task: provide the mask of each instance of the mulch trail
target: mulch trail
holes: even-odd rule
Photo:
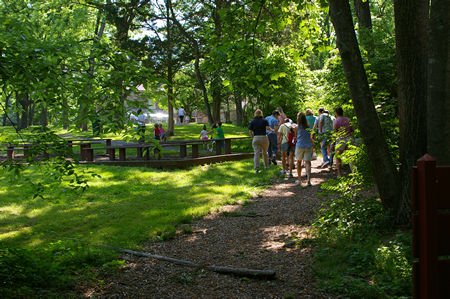
[[[313,161],[312,187],[303,188],[294,184],[296,177],[281,179],[260,195],[252,199],[250,204],[225,207],[218,212],[213,212],[192,224],[193,234],[179,233],[171,240],[148,244],[143,251],[150,253],[189,261],[202,265],[209,265],[266,270],[276,270],[276,280],[260,280],[221,274],[200,269],[191,268],[153,259],[133,256],[128,254],[123,255],[126,265],[114,274],[102,278],[104,284],[93,286],[80,286],[79,293],[83,297],[146,298],[323,298],[330,297],[317,289],[312,273],[313,250],[307,241],[295,246],[292,237],[307,239],[310,225],[324,199],[317,196],[321,183],[336,174],[328,170],[316,168],[321,161]]]

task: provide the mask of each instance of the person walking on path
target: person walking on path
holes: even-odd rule
[[[278,154],[277,134],[279,123],[278,118],[280,114],[278,110],[274,110],[270,116],[266,117],[266,119],[268,122],[269,126],[271,130],[266,131],[269,141],[268,155],[274,165],[277,165],[276,158],[277,152]]]
[[[354,130],[350,123],[349,119],[343,116],[343,110],[340,106],[335,109],[336,119],[334,126],[334,130],[338,136],[336,140],[336,146],[335,146],[337,154],[336,153],[337,167],[338,177],[342,177],[342,162],[340,157],[347,148],[349,143],[351,142],[352,136]]]
[[[319,136],[321,143],[321,151],[323,158],[323,162],[320,167],[321,168],[328,166],[330,163],[330,159],[328,155],[328,147],[329,141],[331,137],[331,134],[333,127],[332,121],[329,115],[330,114],[325,113],[325,109],[320,107],[319,112],[320,115],[316,121],[315,127],[317,124],[319,135]]]
[[[178,111],[179,121],[180,119],[180,124],[183,124],[184,119],[185,115],[185,112],[184,107],[181,107]]]
[[[294,160],[295,144],[296,140],[295,133],[291,124],[290,119],[286,118],[283,124],[279,127],[278,131],[279,133],[279,137],[278,141],[281,145],[282,159],[282,168],[281,172],[283,175],[287,173],[287,164],[289,164],[289,178],[292,178],[293,176],[292,172],[294,167]]]
[[[297,159],[297,170],[298,178],[295,183],[300,185],[302,181],[301,176],[302,166],[302,161],[305,161],[304,165],[305,165],[306,174],[307,186],[311,186],[311,170],[312,148],[312,139],[308,123],[307,122],[305,114],[303,112],[299,112],[297,116],[297,124],[296,133],[297,139],[295,151],[295,155]]]
[[[274,131],[269,125],[267,119],[264,119],[262,110],[257,109],[254,114],[254,119],[250,123],[248,128],[250,135],[253,139],[252,144],[254,151],[254,169],[255,173],[259,173],[260,163],[260,153],[262,152],[264,164],[264,168],[267,169],[269,168],[269,159],[268,155],[269,139],[267,135],[266,136],[266,131]]]

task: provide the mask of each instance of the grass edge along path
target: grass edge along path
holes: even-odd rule
[[[5,174],[0,172],[2,179],[0,183],[0,266],[0,280],[5,282],[0,288],[0,293],[12,295],[47,294],[48,290],[58,290],[70,288],[73,282],[74,274],[84,277],[92,272],[86,270],[92,267],[100,267],[102,271],[110,269],[120,262],[113,259],[118,255],[89,244],[100,243],[137,249],[146,241],[169,238],[174,235],[176,227],[181,224],[188,224],[194,219],[204,216],[209,212],[228,204],[242,204],[266,188],[278,174],[278,167],[254,176],[252,169],[252,160],[237,161],[197,167],[186,170],[165,171],[143,168],[92,166],[84,168],[94,171],[98,176],[89,182],[90,186],[84,194],[77,192],[70,192],[67,187],[67,182],[45,192],[44,198],[32,199],[32,193],[27,183],[27,179],[39,179],[31,171],[22,179],[9,186],[4,178]]]

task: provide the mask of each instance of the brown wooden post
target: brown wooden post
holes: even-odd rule
[[[119,161],[126,161],[126,148],[119,148]],[[138,150],[140,149],[141,153],[140,151],[140,157],[142,157],[142,148],[137,148],[139,149]],[[139,151],[138,152],[138,157],[139,155]]]
[[[11,145],[9,146],[8,146],[6,150],[8,159],[12,159],[10,160],[14,159],[14,147],[15,146]]]
[[[198,158],[199,156],[199,151],[198,146],[200,145],[196,144],[192,144],[192,158]]]
[[[86,157],[86,161],[93,162],[94,160],[94,152],[93,148],[88,148],[84,147],[83,150],[85,152],[84,155]]]
[[[149,160],[150,158],[150,146],[148,146],[145,148],[146,152],[145,150],[144,160]]]
[[[419,253],[420,289],[419,287],[420,298],[438,298],[438,276],[437,278],[438,269],[437,230],[438,232],[437,221],[437,203],[435,195],[436,167],[436,161],[430,155],[426,154],[417,161],[417,185],[419,208],[419,239],[420,237]]]
[[[180,144],[180,156],[181,158],[185,158],[186,156],[187,151],[187,147],[186,144]]]
[[[231,154],[231,139],[225,139],[225,154]]]
[[[111,148],[110,150],[109,148],[109,159],[110,161],[114,161],[115,159],[115,148]]]
[[[142,159],[143,152],[143,148],[141,147],[137,147],[137,157],[138,159]]]
[[[112,140],[110,139],[105,139],[106,145],[106,147],[110,147],[112,143]],[[108,148],[106,151],[107,156],[108,155],[110,155],[110,151]]]
[[[216,140],[216,153],[217,155],[221,155],[222,152],[222,148],[223,140]]]

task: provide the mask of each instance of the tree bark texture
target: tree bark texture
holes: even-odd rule
[[[354,0],[355,11],[357,16],[360,27],[371,29],[372,27],[371,17],[370,10],[369,0],[364,1],[360,0]]]
[[[234,100],[236,108],[236,123],[238,126],[242,126],[243,122],[243,116],[242,101],[240,97],[236,92],[234,95]]]
[[[222,91],[221,93],[223,87],[221,83],[221,77],[220,70],[218,69],[212,73],[213,77],[211,81],[211,91],[213,103],[213,117],[216,122],[222,121],[220,120],[221,115]],[[215,5],[214,9],[212,13],[212,17],[214,21],[214,32],[216,36],[216,43],[220,44],[222,37],[222,25],[221,18],[219,12],[224,6],[224,0],[215,0]]]
[[[430,26],[428,72],[429,70],[428,83],[427,127],[428,131],[427,137],[428,141],[428,153],[435,158],[438,165],[450,165],[450,123],[449,119],[450,115],[450,46],[450,36],[449,24],[450,0],[442,0],[438,1],[432,1],[429,25]]]
[[[396,0],[394,4],[395,20],[398,91],[398,102],[400,137],[400,170],[401,198],[399,203],[397,219],[397,223],[409,223],[411,214],[411,201],[410,168],[415,165],[417,160],[425,154],[427,149],[427,115],[426,111],[427,83],[427,48],[428,10],[429,4],[428,0]]]
[[[20,129],[24,129],[28,127],[29,123],[29,110],[30,102],[28,93],[23,93],[25,94],[17,94],[17,101],[19,108],[18,106],[20,113],[20,119],[18,119],[18,128]]]
[[[396,170],[388,149],[385,137],[383,135],[377,113],[375,109],[364,68],[355,33],[349,2],[346,0],[330,0],[330,12],[331,20],[334,26],[337,38],[337,43],[342,61],[344,71],[348,84],[362,136],[367,149],[368,156],[373,170],[373,175],[385,210],[393,212],[397,206],[399,192],[398,189],[398,179]]]

